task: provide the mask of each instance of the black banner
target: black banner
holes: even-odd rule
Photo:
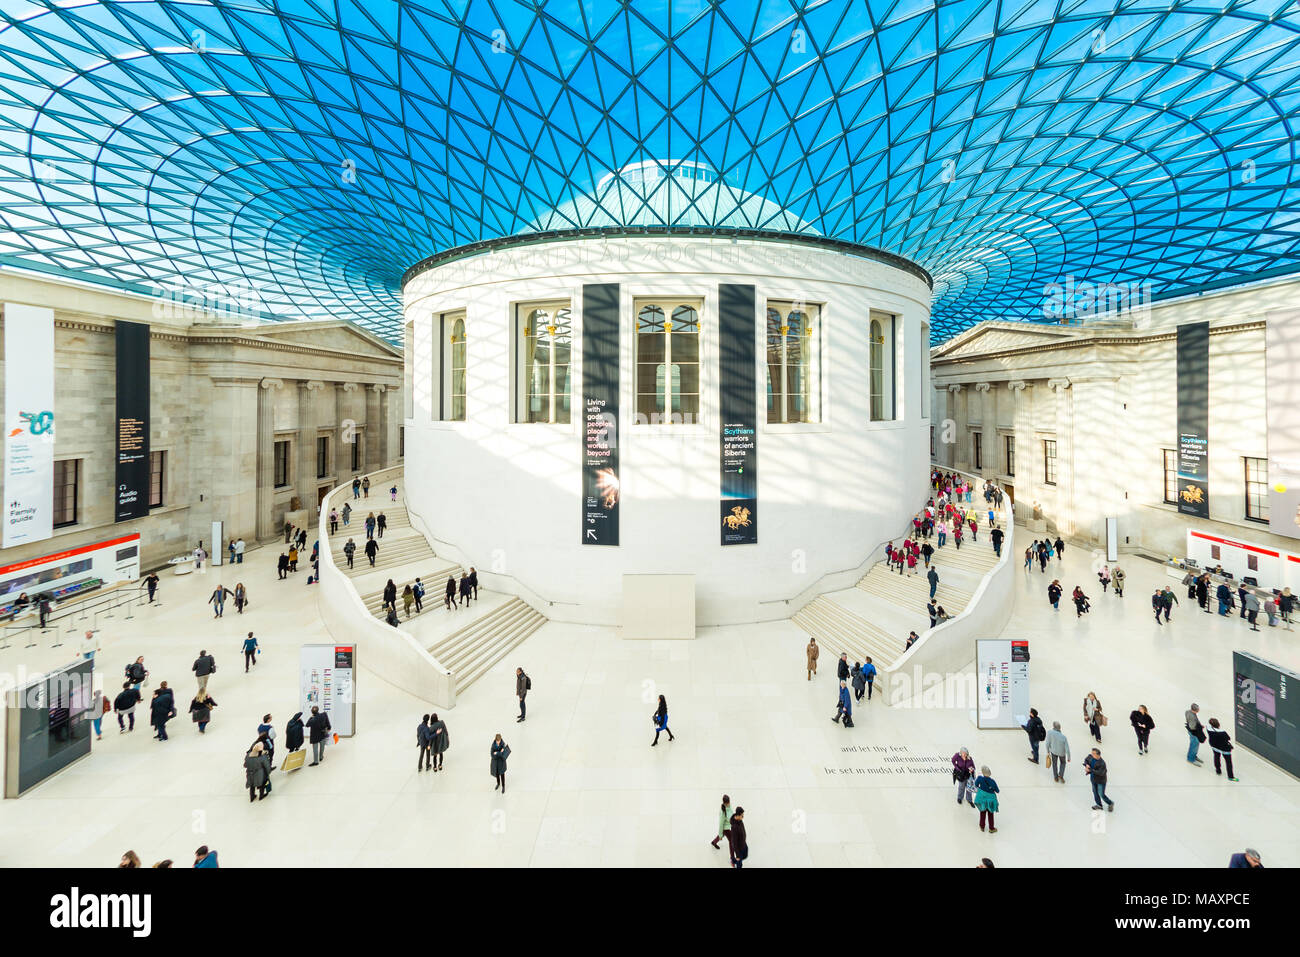
[[[720,483],[721,545],[757,544],[757,470],[756,437],[758,414],[758,398],[755,343],[757,318],[754,285],[720,284],[719,292],[720,392]]]
[[[116,417],[115,522],[138,519],[148,515],[150,472],[150,327],[146,324],[118,321],[116,325]]]
[[[1209,322],[1183,324],[1177,327],[1176,360],[1177,380],[1178,476],[1178,508],[1180,513],[1209,518],[1208,460],[1209,370]]]
[[[583,287],[582,321],[583,461],[582,544],[617,546],[619,542],[619,504],[620,494],[618,448],[620,333],[619,312],[619,286],[615,284],[588,284]]]

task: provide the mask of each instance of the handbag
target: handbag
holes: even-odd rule
[[[1104,727],[1108,725],[1108,720],[1107,716],[1103,713],[1098,715],[1099,721],[1098,720],[1099,725]]]

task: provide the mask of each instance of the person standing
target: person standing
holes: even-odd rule
[[[356,545],[352,538],[349,538],[343,547],[343,551],[347,564],[347,568],[352,569],[354,566],[354,556],[356,549]]]
[[[931,566],[926,577],[929,583],[929,596],[932,600],[936,597],[936,593],[939,582],[939,576],[936,567]]]
[[[938,608],[934,600],[932,599],[927,602],[927,611],[931,629],[936,626],[938,619]]]
[[[353,496],[354,500],[360,498],[360,491],[361,483],[359,478],[354,477],[352,485]]]
[[[842,652],[837,663],[837,680],[844,682],[850,677],[850,670],[847,661],[847,653]]]
[[[97,695],[98,701],[91,704],[94,710],[95,717],[92,718],[92,725],[96,736],[96,740],[102,740],[102,721],[105,715],[111,712],[112,708],[109,700],[106,695],[101,693]]]
[[[1122,597],[1125,578],[1126,574],[1121,567],[1117,565],[1112,571],[1112,583],[1115,590],[1114,594],[1118,597]]]
[[[117,720],[119,724],[119,734],[134,730],[135,718],[134,712],[136,705],[141,701],[141,695],[137,687],[128,680],[123,683],[122,691],[114,698],[113,707],[117,714]],[[124,716],[129,720],[129,729],[124,722]]]
[[[1209,614],[1209,582],[1208,575],[1202,574],[1196,579],[1195,588],[1196,598],[1199,606],[1205,613]]]
[[[1242,606],[1245,616],[1249,623],[1252,631],[1259,631],[1257,624],[1257,620],[1260,609],[1260,603],[1258,598],[1252,590],[1243,588]]]
[[[669,736],[670,742],[675,740],[675,737],[668,726],[668,713],[665,696],[660,694],[658,698],[658,704],[652,718],[655,728],[655,737],[652,743],[652,747],[657,745],[660,733],[665,731]]]
[[[412,587],[412,594],[414,601],[414,607],[418,615],[422,611],[422,600],[425,593],[425,589],[420,578],[417,577]]]
[[[1083,715],[1093,737],[1100,743],[1101,739],[1100,729],[1102,722],[1102,709],[1100,701],[1093,692],[1089,692],[1083,702]]]
[[[241,537],[236,539],[235,544],[235,564],[243,563],[246,546],[245,540]]]
[[[1220,583],[1216,590],[1216,597],[1219,605],[1218,614],[1222,616],[1227,616],[1229,609],[1233,606],[1232,591],[1226,583]]]
[[[731,845],[733,856],[733,866],[737,869],[743,869],[743,865],[748,856],[747,836],[744,821],[744,808],[738,806],[730,819],[731,827]]]
[[[862,668],[862,674],[866,684],[867,698],[870,701],[872,697],[874,678],[876,677],[878,670],[874,665],[871,657],[867,657]]]
[[[1138,745],[1138,754],[1143,755],[1148,754],[1148,746],[1150,733],[1154,728],[1154,722],[1145,705],[1140,705],[1130,715],[1130,722],[1135,731]]]
[[[806,648],[807,680],[816,674],[817,666],[817,662],[819,655],[819,648],[814,637],[810,635],[808,644]]]
[[[328,518],[329,522],[329,531],[330,535],[336,534],[338,528],[340,515],[336,508],[331,508]]]
[[[287,577],[289,566],[289,560],[286,552],[281,552],[278,558],[277,565],[278,576],[279,580],[283,580]],[[349,568],[350,566],[350,558],[349,556]]]
[[[270,757],[265,752],[263,744],[259,741],[254,743],[244,760],[244,766],[246,773],[246,784],[250,797],[250,802],[257,800],[263,800],[267,794],[271,767]]]
[[[189,709],[192,721],[197,724],[199,733],[204,733],[211,718],[211,712],[217,705],[214,699],[210,698],[205,691],[200,689],[192,700]]]
[[[150,705],[151,725],[156,728],[155,739],[162,741],[168,740],[165,726],[167,721],[176,715],[173,691],[167,687],[167,682],[163,681],[155,691]]]
[[[1029,711],[1029,717],[1026,724],[1021,727],[1028,735],[1031,752],[1030,761],[1037,766],[1039,759],[1039,743],[1046,739],[1047,734],[1044,724],[1038,714],[1037,710],[1031,707]]]
[[[1114,810],[1115,803],[1106,794],[1106,788],[1108,781],[1108,769],[1099,749],[1093,748],[1088,756],[1084,759],[1083,764],[1091,782],[1094,803],[1092,810],[1101,810],[1104,803],[1108,812]]]
[[[840,680],[839,686],[837,710],[832,722],[839,723],[843,719],[842,726],[847,729],[853,727],[852,716],[852,698],[846,681]]]
[[[365,545],[364,551],[371,568],[375,567],[378,548],[377,544],[373,538],[368,538]]]
[[[417,727],[417,773],[431,769],[431,748],[432,744],[429,727],[430,715],[424,714],[420,723]]]
[[[80,654],[83,659],[92,662],[102,645],[94,630],[87,630],[84,634],[80,647]]]
[[[302,718],[302,712],[296,712],[287,724],[285,734],[285,746],[288,753],[293,753],[302,747],[304,738],[304,724]]]
[[[370,487],[370,480],[368,476],[363,478],[361,485],[363,496],[368,499]]]
[[[1286,630],[1291,631],[1292,617],[1295,607],[1295,597],[1291,592],[1290,587],[1285,587],[1277,598],[1279,611],[1282,620],[1286,626]]]
[[[478,578],[476,570],[473,566],[471,566],[468,577],[469,585],[472,592],[472,598],[476,601],[478,601]]]
[[[152,572],[143,579],[143,584],[147,591],[148,599],[148,603],[154,603],[156,592],[160,581],[158,576]]]
[[[1063,589],[1059,582],[1059,579],[1054,579],[1048,587],[1047,592],[1049,602],[1055,610],[1059,611],[1059,601],[1062,595]]]
[[[233,565],[235,562],[235,541],[232,537],[228,543],[228,563]]]
[[[494,789],[505,793],[505,776],[507,769],[507,762],[511,752],[509,747],[500,733],[496,733],[490,748],[490,770],[496,782]]]
[[[219,583],[207,602],[213,605],[215,619],[223,616],[224,605],[225,597],[234,594]]]
[[[1206,738],[1205,731],[1199,719],[1199,706],[1193,702],[1185,713],[1185,727],[1189,735],[1189,745],[1187,755],[1187,762],[1199,765],[1204,763],[1198,756],[1199,745],[1205,742]]]
[[[208,654],[205,650],[201,650],[191,669],[196,675],[198,690],[206,690],[209,678],[215,672],[216,668],[214,656]]]
[[[1235,782],[1239,780],[1234,776],[1231,753],[1233,749],[1230,736],[1227,732],[1221,729],[1220,724],[1217,718],[1211,718],[1208,723],[1209,727],[1206,733],[1213,753],[1213,758],[1216,775],[1222,774],[1221,759],[1225,764],[1229,781]]]
[[[391,502],[396,502],[397,500],[398,489],[396,485],[393,485],[390,489]]]
[[[720,840],[728,840],[729,859],[731,842],[729,833],[730,829],[730,817],[731,809],[729,796],[724,794],[722,798],[718,824],[717,833],[711,844],[714,849],[718,849]]]
[[[454,576],[449,575],[445,588],[444,597],[445,603],[445,607],[449,610],[454,607],[458,607],[456,599],[456,584]]]
[[[521,667],[517,667],[516,672],[516,693],[519,703],[520,712],[517,718],[517,724],[526,720],[526,694],[531,688],[531,680]]]
[[[258,739],[262,744],[273,767],[274,761],[275,739],[275,730],[272,724],[272,715],[268,713],[263,716],[262,723],[257,727]],[[267,791],[271,791],[271,787],[268,779]]]
[[[323,756],[329,733],[332,727],[327,713],[321,712],[318,706],[313,705],[311,709],[311,716],[306,723],[309,735],[313,759],[309,766],[316,766],[323,761]]]
[[[198,545],[194,550],[193,554],[195,562],[195,567],[197,571],[202,571],[203,563],[207,557],[207,553],[200,540]]]
[[[440,719],[437,713],[432,713],[429,728],[430,745],[433,761],[432,771],[437,772],[443,768],[444,755],[449,746],[449,734],[445,722]]]
[[[960,807],[964,799],[970,806],[975,807],[974,802],[968,791],[968,783],[975,774],[975,765],[966,747],[961,747],[951,760],[952,766],[952,778],[956,785],[956,801]]]
[[[251,666],[255,666],[257,660],[258,648],[258,643],[251,630],[242,645],[245,662],[245,671],[247,675]]]
[[[979,775],[975,779],[975,806],[979,811],[979,824],[981,832],[985,830],[985,821],[987,816],[988,833],[992,834],[997,832],[994,822],[994,815],[999,809],[997,796],[999,789],[987,766],[981,766]]]
[[[1064,783],[1065,766],[1071,759],[1068,740],[1061,730],[1059,721],[1053,721],[1052,730],[1048,732],[1045,742],[1046,751],[1050,758],[1054,781]]]

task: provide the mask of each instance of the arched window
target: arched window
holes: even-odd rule
[[[516,389],[518,422],[568,424],[571,420],[571,381],[572,327],[570,306],[568,302],[522,304],[517,307],[518,341],[520,347]]]
[[[447,317],[444,324],[449,332],[447,353],[449,362],[447,418],[454,421],[464,421],[466,417],[466,401],[467,339],[464,313],[454,317]]]
[[[820,306],[816,304],[769,301],[767,310],[766,337],[768,377],[767,392],[768,397],[767,418],[768,423],[795,423],[820,421],[818,397],[819,389],[818,346]]]
[[[700,370],[700,321],[697,303],[667,300],[636,303],[636,361],[637,423],[694,423],[699,418]]]
[[[870,416],[872,421],[885,421],[895,419],[894,388],[894,341],[895,317],[883,314],[872,313],[869,324],[870,352],[869,362]]]

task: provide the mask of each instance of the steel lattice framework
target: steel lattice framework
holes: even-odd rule
[[[867,244],[912,258],[935,275],[934,337],[940,340],[985,317],[1043,319],[1044,287],[1067,280],[1148,284],[1158,296],[1300,270],[1300,186],[1297,182],[1297,111],[1300,107],[1300,8],[1294,0],[1156,3],[1145,0],[827,0],[329,0],[241,0],[106,2],[0,0],[0,263],[86,276],[133,287],[172,281],[252,288],[274,316],[350,318],[390,338],[398,331],[403,268],[447,247],[524,232],[577,207],[612,170],[667,157],[704,165],[757,200],[740,208],[783,211],[818,235]],[[604,210],[605,220],[647,222],[646,211]]]

